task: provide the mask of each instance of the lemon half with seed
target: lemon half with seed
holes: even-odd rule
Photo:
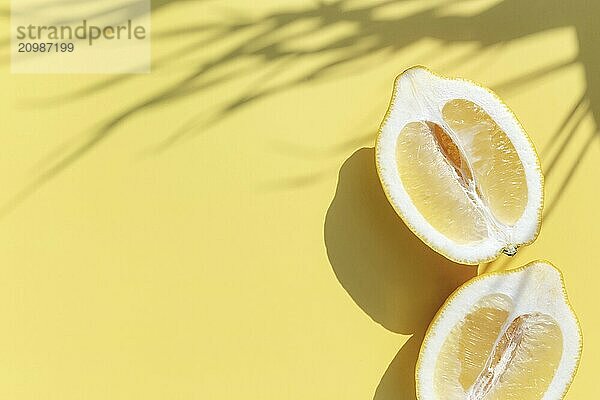
[[[456,262],[474,264],[495,259],[502,253],[514,256],[518,247],[533,242],[539,231],[543,201],[543,178],[538,157],[531,141],[511,111],[492,92],[469,81],[443,78],[422,67],[413,67],[400,75],[396,80],[391,103],[378,135],[376,147],[377,169],[386,194],[393,207],[415,234],[436,251]]]
[[[515,270],[479,276],[466,283],[451,295],[432,322],[423,341],[416,368],[417,399],[424,400],[558,400],[563,398],[576,372],[581,354],[582,338],[578,322],[569,304],[560,272],[554,266],[542,261],[537,261]]]

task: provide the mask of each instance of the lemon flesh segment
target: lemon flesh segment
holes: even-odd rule
[[[562,333],[556,321],[551,316],[541,313],[520,316],[511,322],[497,346],[498,353],[496,356],[501,358],[494,359],[496,375],[491,373],[481,379],[478,383],[484,383],[474,388],[473,393],[485,393],[488,389],[490,394],[484,397],[489,400],[535,400],[542,399],[547,390],[560,362],[562,354]],[[493,384],[493,379],[499,379],[495,386],[484,386]],[[508,364],[503,365],[503,361]]]
[[[475,264],[496,259],[502,252],[512,256],[519,247],[530,243],[536,238],[539,231],[543,201],[543,179],[539,160],[531,142],[511,111],[493,93],[471,82],[440,77],[421,67],[415,67],[406,71],[397,78],[391,103],[378,135],[376,146],[376,165],[383,188],[394,209],[417,236],[435,250],[453,261],[468,264]]]
[[[456,177],[456,173],[453,167],[448,161],[440,144],[443,139],[436,139],[435,131],[440,136],[440,128],[432,123],[420,122],[411,122],[404,127],[398,138],[396,150],[398,171],[405,188],[415,205],[432,226],[449,238],[459,243],[480,241],[488,236],[485,217],[468,196],[460,182]]]
[[[544,262],[536,262],[516,270],[480,276],[466,283],[453,294],[442,308],[432,323],[424,340],[419,356],[416,374],[418,399],[423,400],[557,400],[562,399],[575,373],[579,361],[581,349],[581,335],[577,321],[568,303],[560,274],[553,266]]]
[[[448,102],[443,107],[442,114],[444,119],[455,135],[471,164],[479,192],[485,205],[489,206],[494,217],[501,223],[512,226],[522,215],[527,203],[527,184],[523,165],[514,146],[506,134],[482,108],[470,101],[462,99],[456,99]]]
[[[439,398],[482,400],[506,400],[511,399],[534,400],[541,399],[553,377],[562,353],[562,334],[557,324],[550,316],[540,313],[519,316],[509,323],[507,321],[512,302],[507,296],[495,295],[481,300],[467,316],[465,321],[458,323],[446,340],[437,362],[436,371],[436,391]]]
[[[464,320],[456,324],[444,343],[436,364],[435,377],[435,387],[438,394],[447,394],[449,399],[463,399],[468,390],[473,387],[487,361],[490,357],[496,340],[501,335],[501,330],[508,316],[509,310],[512,306],[512,302],[508,296],[499,294],[486,296],[477,302]]]

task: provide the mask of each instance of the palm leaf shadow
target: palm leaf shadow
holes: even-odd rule
[[[336,0],[328,3],[319,2],[308,8],[273,12],[260,17],[228,16],[218,23],[202,24],[156,33],[157,37],[168,38],[178,34],[199,35],[198,39],[185,47],[155,61],[153,67],[168,70],[172,61],[189,51],[200,51],[207,42],[218,45],[232,39],[239,38],[224,54],[202,62],[188,74],[159,93],[141,101],[105,122],[96,130],[83,135],[77,148],[67,151],[24,190],[10,201],[11,207],[4,207],[5,212],[11,208],[101,143],[117,129],[123,121],[146,112],[157,106],[173,106],[176,101],[198,95],[233,79],[236,75],[223,72],[241,60],[258,60],[262,68],[321,55],[329,56],[327,61],[281,83],[271,84],[267,78],[260,79],[251,89],[234,93],[231,100],[220,106],[209,115],[203,110],[162,142],[158,150],[166,150],[183,139],[192,137],[240,109],[265,97],[305,84],[335,77],[335,71],[348,65],[367,60],[375,54],[397,53],[423,38],[432,38],[444,43],[468,42],[477,44],[479,49],[488,49],[517,39],[563,27],[570,27],[576,30],[579,43],[579,52],[576,58],[563,64],[547,67],[500,85],[501,90],[526,84],[532,80],[555,73],[574,63],[583,64],[587,81],[587,88],[584,96],[589,104],[589,112],[597,122],[600,109],[598,82],[600,74],[600,60],[595,50],[598,40],[594,33],[593,15],[598,15],[600,4],[581,0],[569,3],[568,7],[558,0],[533,0],[526,2],[507,0],[497,3],[473,16],[456,16],[443,14],[444,7],[455,2],[435,3],[411,14],[389,19],[377,17],[377,13],[386,7],[400,4],[405,0],[385,0],[366,6],[353,6],[351,0]],[[292,46],[308,35],[318,35],[336,27],[349,24],[354,26],[354,31],[317,46]],[[73,93],[68,93],[63,100],[75,100],[79,97],[90,96],[134,78],[130,76],[117,76]],[[185,2],[185,0],[161,0],[152,2],[154,12],[170,5]],[[312,21],[306,28],[291,34],[284,33],[290,26]],[[269,78],[274,79],[280,72],[273,72]]]

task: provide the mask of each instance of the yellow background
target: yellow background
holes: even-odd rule
[[[570,298],[585,332],[583,359],[567,399],[596,398],[600,357],[597,250],[600,219],[598,210],[600,146],[596,127],[600,112],[600,61],[594,16],[600,15],[600,5],[591,1],[358,1],[348,0],[192,1],[153,1],[153,72],[148,75],[10,75],[8,55],[8,10],[3,5],[0,80],[0,174],[2,214],[0,221],[0,399],[326,399],[363,400],[414,399],[413,369],[422,334],[443,299],[459,284],[477,272],[472,268],[452,265],[414,239],[384,201],[373,167],[373,138],[388,103],[394,76],[417,62],[443,74],[466,77],[495,89],[516,113],[538,148],[546,175],[546,214],[539,239],[509,262],[502,258],[489,269],[514,267],[539,258],[549,259],[563,270]]]

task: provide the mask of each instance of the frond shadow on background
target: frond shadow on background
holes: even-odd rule
[[[506,0],[497,2],[472,16],[448,15],[443,11],[457,1],[427,2],[419,10],[393,18],[379,17],[387,8],[401,6],[406,0],[383,0],[365,5],[349,0],[335,0],[330,2],[318,2],[308,8],[279,11],[256,17],[230,10],[219,20],[153,33],[154,41],[170,40],[184,35],[193,41],[166,55],[153,61],[153,70],[168,70],[173,62],[185,54],[205,52],[206,46],[224,46],[229,49],[216,57],[199,60],[189,73],[156,95],[145,98],[101,124],[99,128],[81,135],[79,145],[60,153],[56,162],[45,170],[3,208],[6,212],[101,143],[130,118],[148,112],[158,106],[173,107],[177,101],[195,96],[257,70],[264,71],[250,87],[231,93],[231,99],[211,110],[203,110],[169,135],[156,151],[162,151],[184,139],[205,131],[214,124],[255,101],[300,85],[330,79],[347,73],[352,65],[360,64],[362,68],[376,65],[383,57],[397,53],[424,38],[437,39],[441,48],[446,44],[466,42],[476,44],[476,50],[457,61],[457,65],[468,62],[484,50],[497,48],[510,41],[564,27],[571,27],[576,31],[580,51],[573,60],[544,68],[498,86],[503,90],[528,83],[576,63],[583,65],[587,82],[585,94],[586,111],[596,122],[600,116],[600,61],[594,16],[600,14],[600,3],[586,0],[579,0],[567,3],[557,0]],[[90,96],[136,77],[124,75],[106,79],[74,93],[67,93],[60,101],[73,101],[83,96]],[[586,144],[572,163],[571,172],[562,178],[558,194],[548,202],[547,215],[553,210],[590,146]],[[561,128],[554,136],[561,144],[549,167],[562,158],[574,135],[579,134],[577,128],[570,133]],[[313,60],[317,56],[322,58],[313,66],[296,74],[286,75],[287,66],[301,60]],[[190,0],[154,0],[151,9],[157,14],[167,7],[185,3]],[[312,44],[310,39],[344,27],[352,28],[324,43]],[[435,57],[435,52],[415,61],[424,63]],[[235,64],[245,60],[251,65],[236,69]],[[574,115],[568,115],[564,125],[568,126]],[[597,135],[591,134],[587,142],[591,143]],[[108,14],[118,12],[114,10],[103,10]],[[82,0],[64,0],[68,3]]]

